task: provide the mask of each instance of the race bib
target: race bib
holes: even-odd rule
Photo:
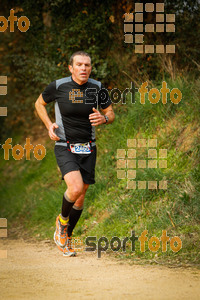
[[[81,154],[89,154],[91,153],[90,144],[88,143],[83,144],[79,143],[75,143],[77,144],[70,144],[70,148],[72,153]]]

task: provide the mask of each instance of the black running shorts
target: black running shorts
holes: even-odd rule
[[[73,153],[67,149],[67,147],[59,145],[55,145],[54,151],[58,165],[62,174],[62,180],[64,176],[64,175],[72,171],[80,170],[83,180],[84,184],[94,184],[95,182],[95,173],[96,155],[97,149],[96,151],[96,146],[94,146],[90,149],[93,151],[89,154],[77,154]]]

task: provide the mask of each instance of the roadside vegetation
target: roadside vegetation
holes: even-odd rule
[[[199,129],[200,113],[200,84],[199,73],[200,69],[199,34],[199,24],[200,4],[198,0],[175,1],[165,0],[164,14],[175,14],[175,32],[145,33],[144,40],[145,45],[165,45],[172,44],[176,45],[174,54],[143,53],[138,55],[134,51],[134,43],[128,45],[124,41],[124,27],[125,13],[135,13],[134,1],[118,0],[95,1],[49,0],[32,1],[28,0],[1,1],[1,15],[8,19],[12,7],[18,19],[24,15],[30,19],[30,29],[22,33],[16,27],[14,33],[7,30],[1,33],[0,62],[1,74],[8,77],[8,92],[6,96],[1,95],[1,107],[8,107],[8,117],[0,117],[0,144],[3,145],[8,138],[12,138],[12,147],[18,144],[24,146],[28,137],[35,148],[38,143],[46,147],[46,157],[39,161],[35,158],[32,151],[30,159],[14,160],[11,149],[9,159],[5,161],[3,149],[0,147],[0,218],[8,218],[9,233],[19,235],[24,231],[31,237],[52,239],[55,227],[55,218],[60,211],[62,196],[66,188],[59,171],[54,154],[54,142],[50,141],[45,128],[34,111],[34,103],[40,94],[49,83],[56,79],[69,76],[68,65],[69,57],[76,51],[81,49],[91,54],[93,67],[91,77],[102,82],[108,90],[117,88],[123,91],[134,83],[135,88],[140,88],[143,82],[148,82],[148,90],[154,87],[160,91],[163,81],[167,82],[168,89],[178,88],[182,94],[182,100],[177,104],[172,103],[168,93],[166,105],[162,103],[162,97],[156,105],[149,102],[147,93],[145,103],[141,105],[139,92],[135,91],[135,103],[131,103],[131,93],[127,94],[126,104],[118,103],[113,105],[116,116],[115,122],[108,126],[101,126],[96,130],[98,153],[96,172],[96,184],[90,187],[87,193],[84,210],[73,235],[84,240],[87,236],[106,237],[110,241],[113,236],[121,238],[130,237],[132,229],[139,238],[144,230],[148,230],[148,240],[153,236],[160,238],[165,229],[170,239],[176,236],[182,240],[182,249],[173,253],[168,241],[167,252],[162,252],[162,242],[157,252],[153,252],[148,249],[148,241],[145,242],[145,252],[141,252],[139,240],[135,242],[135,251],[131,251],[131,240],[127,242],[126,252],[108,252],[121,258],[128,258],[135,262],[165,263],[173,266],[182,265],[199,266],[200,262],[200,225],[200,134]],[[136,181],[167,181],[167,189],[148,190],[127,189],[127,179],[117,179],[117,149],[127,149],[127,139],[157,139],[157,153],[161,149],[167,149],[167,168],[136,169]],[[156,24],[155,14],[144,12],[144,23]],[[147,148],[137,149],[137,160],[147,158]],[[50,117],[54,119],[53,102],[46,107]]]

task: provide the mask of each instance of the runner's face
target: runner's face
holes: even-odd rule
[[[90,57],[87,56],[77,55],[73,58],[73,66],[70,66],[69,64],[69,69],[72,74],[72,79],[77,83],[81,85],[87,82],[91,72],[92,67],[91,66],[91,62]]]

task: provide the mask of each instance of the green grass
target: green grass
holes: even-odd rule
[[[110,240],[114,235],[122,238],[131,235],[131,229],[139,236],[146,228],[148,231],[148,239],[153,236],[160,238],[163,230],[167,230],[168,237],[178,236],[182,241],[182,249],[176,253],[171,250],[169,245],[166,253],[162,253],[161,246],[157,253],[150,252],[146,241],[146,251],[141,253],[138,241],[134,252],[131,251],[131,246],[129,241],[126,253],[118,252],[117,257],[123,258],[127,257],[138,262],[155,261],[177,264],[177,263],[199,265],[200,211],[200,193],[199,136],[195,133],[199,125],[199,86],[198,81],[192,83],[180,78],[173,82],[167,82],[170,90],[175,87],[181,90],[184,99],[176,106],[169,101],[165,106],[161,101],[155,105],[151,104],[147,99],[145,105],[139,104],[139,94],[136,92],[136,104],[131,104],[129,98],[126,105],[118,104],[114,105],[116,120],[112,125],[99,127],[97,131],[97,138],[98,154],[96,172],[96,184],[90,187],[87,193],[84,210],[81,218],[73,234],[84,238],[88,236],[105,236]],[[0,217],[8,218],[8,225],[17,227],[20,223],[34,236],[39,236],[43,238],[52,238],[55,224],[55,218],[60,211],[62,196],[66,188],[57,169],[52,142],[48,142],[45,146],[47,150],[47,155],[42,161],[38,161],[32,156],[30,161],[23,160],[15,161],[10,154],[10,161],[4,161],[2,148],[0,152],[0,167],[2,174],[0,185]],[[149,169],[137,170],[137,180],[160,180],[165,179],[169,182],[167,190],[132,190],[126,188],[127,184],[126,179],[117,179],[117,149],[127,149],[127,140],[133,138],[157,138],[158,142],[157,149],[168,149],[167,169]],[[140,160],[147,154],[147,150],[139,156]],[[14,145],[20,142],[15,135]],[[160,89],[162,85],[158,83],[154,85]]]

